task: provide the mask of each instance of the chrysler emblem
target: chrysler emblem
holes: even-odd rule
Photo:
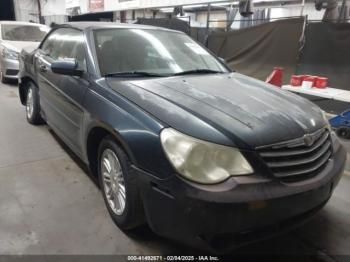
[[[305,134],[303,138],[305,145],[310,146],[314,143],[314,139],[311,135],[307,134],[306,136]]]

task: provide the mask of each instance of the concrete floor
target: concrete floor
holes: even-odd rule
[[[195,252],[189,248],[156,236],[146,227],[139,232],[127,235],[115,226],[109,216],[98,188],[79,164],[59,142],[46,126],[36,127],[27,124],[23,107],[19,103],[17,85],[0,85],[0,254],[81,254],[85,255],[96,254],[174,254]],[[286,235],[239,249],[234,254],[289,254],[300,255],[311,254],[328,261],[341,260],[347,258],[338,255],[350,255],[350,177],[346,171],[331,200],[324,209],[309,222],[300,228]],[[350,142],[344,142],[349,150]]]

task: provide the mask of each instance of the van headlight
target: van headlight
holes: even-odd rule
[[[16,60],[20,59],[19,58],[19,53],[13,50],[6,48],[5,47],[2,51],[2,56],[7,59]]]
[[[163,148],[169,160],[172,164],[179,174],[190,180],[200,183],[207,184],[213,184],[221,182],[232,176],[236,176],[247,175],[253,173],[253,169],[245,158],[238,149],[226,146],[216,144],[200,140],[181,133],[171,128],[167,128],[162,130],[160,137]]]

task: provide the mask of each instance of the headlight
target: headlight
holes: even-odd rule
[[[253,169],[238,149],[233,148],[204,141],[183,134],[171,128],[166,128],[160,133],[161,142],[164,150],[169,160],[180,175],[193,181],[205,184],[212,184],[221,182],[231,176],[236,176],[245,175],[253,173]]]
[[[2,56],[5,58],[14,60],[18,60],[19,54],[19,53],[13,50],[12,50],[5,48],[4,48],[2,52]]]

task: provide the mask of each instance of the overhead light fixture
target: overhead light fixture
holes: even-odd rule
[[[174,12],[174,8],[170,7],[171,8],[162,8],[158,9],[161,11],[159,12],[168,13],[173,13]]]
[[[232,5],[238,5],[239,3],[239,1],[230,2],[229,1],[225,2],[215,3],[211,4],[211,6],[217,6]]]
[[[183,6],[184,9],[188,9],[197,8],[206,7],[209,5],[201,4],[197,4],[195,5],[191,5]]]
[[[238,5],[239,3],[239,1],[226,1],[222,2],[218,2],[209,4],[212,6],[217,6],[221,7],[219,6],[232,5]],[[209,5],[207,4],[193,4],[191,5],[187,5],[183,6],[183,9],[187,9],[200,8],[206,7]]]

